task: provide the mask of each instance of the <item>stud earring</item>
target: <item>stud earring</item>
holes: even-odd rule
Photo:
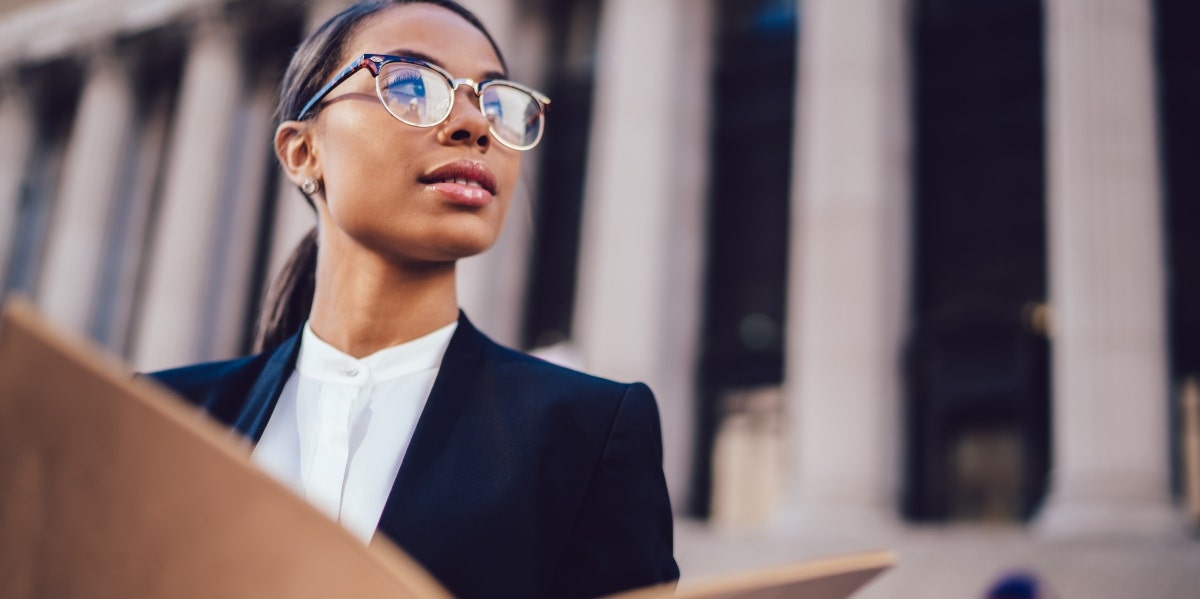
[[[301,190],[304,194],[309,195],[316,193],[319,187],[319,183],[315,178],[309,177],[301,183]]]

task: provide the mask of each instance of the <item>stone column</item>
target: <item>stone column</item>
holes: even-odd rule
[[[831,529],[876,532],[896,521],[896,473],[900,468],[898,407],[901,401],[900,358],[908,292],[908,132],[905,1],[899,0],[809,0],[802,2],[799,36],[798,118],[796,122],[784,405],[789,449],[785,501],[780,516],[785,525],[805,535]]]
[[[23,88],[15,78],[6,76],[0,83],[0,154],[0,292],[4,283],[15,232],[16,221],[27,167],[35,136],[35,118],[29,100]]]
[[[514,36],[519,9],[518,0],[460,0],[462,4],[474,13],[486,27],[502,50],[508,50],[515,41]],[[514,65],[510,64],[510,70]]]
[[[460,261],[458,265],[458,297],[460,305],[476,324],[503,344],[514,345],[520,342],[520,328],[527,275],[531,236],[530,191],[525,183],[530,180],[533,154],[524,153],[521,180],[516,187],[502,235],[494,246],[483,254]],[[503,51],[511,48],[515,43],[518,7],[516,0],[472,0],[463,2],[485,25]],[[514,55],[506,54],[510,73],[525,72],[524,65],[513,63]]]
[[[249,306],[252,278],[258,258],[260,230],[270,169],[277,167],[270,160],[274,129],[273,114],[276,102],[278,84],[269,73],[261,73],[253,79],[258,83],[238,114],[228,190],[220,199],[221,205],[218,217],[216,252],[217,274],[206,307],[208,311],[205,320],[213,324],[202,338],[201,359],[222,359],[236,356],[242,348],[241,344],[248,331]]]
[[[1156,128],[1151,6],[1147,0],[1049,0],[1047,20],[1050,289],[1053,309],[1054,435],[1052,490],[1038,525],[1045,533],[1066,535],[1101,533],[1160,534],[1180,528],[1168,496],[1168,410],[1162,218]]]
[[[305,200],[300,192],[287,177],[281,168],[277,168],[278,188],[276,199],[267,269],[266,273],[268,278],[264,285],[264,292],[268,290],[305,234],[315,226],[317,222],[315,213]],[[306,16],[305,29],[309,34],[331,17],[352,4],[352,0],[321,0],[311,4]]]
[[[272,219],[271,245],[269,252],[266,273],[267,278],[263,286],[264,294],[268,292],[289,258],[305,234],[317,224],[316,214],[293,183],[288,178],[282,167],[277,166],[275,175],[278,179],[274,213]],[[324,0],[310,5],[305,24],[306,34],[311,33],[325,21],[348,5],[347,0]],[[274,129],[270,145],[274,145]]]
[[[108,264],[100,285],[90,333],[96,340],[120,355],[129,356],[132,338],[135,333],[133,325],[141,315],[139,274],[145,259],[146,246],[153,232],[151,225],[159,173],[166,162],[164,156],[171,125],[173,91],[159,86],[140,90],[137,112],[137,137],[127,159],[135,164],[128,181],[121,188],[124,196],[118,198],[113,225],[110,229],[110,246],[120,259]]]
[[[81,334],[88,332],[93,314],[108,232],[124,162],[130,159],[129,143],[132,138],[135,102],[127,63],[110,47],[97,49],[84,72],[87,76],[66,152],[61,186],[51,222],[38,297],[39,304],[50,319]]]
[[[239,69],[238,40],[232,28],[220,18],[203,18],[196,28],[186,61],[169,149],[158,218],[151,243],[145,294],[135,339],[134,366],[141,370],[152,370],[199,360],[199,338],[211,323],[204,320],[209,293],[214,283],[212,275],[217,217],[225,184],[234,115],[240,98],[241,75]]]
[[[267,280],[264,285],[264,292],[269,289],[293,251],[295,250],[303,236],[317,224],[315,212],[309,206],[300,192],[280,169],[276,176],[279,180],[272,226],[271,246],[269,253],[267,272]]]
[[[603,4],[600,22],[594,108],[590,140],[573,340],[581,351],[588,371],[620,380],[643,380],[650,384],[658,399],[664,437],[665,469],[674,504],[681,506],[686,496],[695,399],[694,382],[702,289],[702,247],[705,224],[710,47],[709,3],[684,0],[609,0]]]
[[[312,32],[327,20],[348,7],[355,3],[355,0],[315,0],[308,3],[308,9],[305,20],[305,28],[306,32]]]
[[[526,287],[532,227],[530,207],[531,195],[524,181],[529,170],[522,166],[522,182],[518,183],[501,236],[493,247],[482,254],[459,261],[457,268],[457,289],[459,304],[472,321],[500,343],[515,347],[520,343],[521,323]]]

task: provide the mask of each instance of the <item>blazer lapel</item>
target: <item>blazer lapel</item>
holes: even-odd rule
[[[297,332],[272,351],[271,356],[248,393],[246,401],[233,423],[233,428],[255,444],[259,441],[287,380],[295,368],[300,344],[300,333]]]
[[[487,340],[460,311],[458,326],[448,345],[434,384],[418,422],[383,510],[378,528],[396,538],[396,533],[409,528],[407,519],[413,516],[413,510],[407,509],[405,500],[434,481],[446,479],[447,472],[438,472],[436,460],[450,451],[446,445],[462,411],[471,398],[478,398],[485,392],[478,378],[485,370]],[[296,333],[274,350],[247,395],[245,402],[229,424],[253,444],[259,441],[287,380],[295,368],[300,347],[300,334]]]
[[[405,519],[413,515],[404,507],[406,497],[418,491],[431,481],[445,478],[448,473],[436,471],[436,459],[447,453],[446,443],[468,400],[480,396],[479,377],[484,370],[486,339],[460,311],[458,326],[447,348],[434,384],[418,422],[385,505],[378,528],[393,534],[406,528]]]

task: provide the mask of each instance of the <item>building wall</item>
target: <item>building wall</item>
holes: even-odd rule
[[[791,529],[838,522],[883,523],[899,520],[905,451],[911,451],[912,377],[905,367],[929,269],[922,252],[939,242],[919,220],[934,188],[951,208],[979,216],[971,187],[993,189],[978,177],[941,177],[919,153],[936,131],[962,132],[910,103],[930,83],[911,71],[921,30],[916,10],[945,10],[946,3],[891,0],[759,1],[764,27],[791,27],[779,64],[791,118],[774,125],[773,138],[738,142],[785,157],[767,175],[787,174],[762,197],[739,201],[738,177],[757,178],[752,159],[743,174],[724,172],[732,124],[754,116],[739,99],[758,90],[727,71],[731,9],[750,5],[702,0],[506,0],[465,2],[478,11],[507,52],[514,78],[567,93],[548,119],[559,131],[529,157],[507,229],[495,249],[460,264],[460,304],[502,342],[542,352],[599,375],[651,383],[662,411],[667,476],[676,505],[712,492],[712,517],[733,527],[772,523]],[[25,292],[59,324],[95,339],[141,371],[246,352],[260,296],[289,250],[314,221],[296,192],[281,179],[270,152],[274,92],[289,52],[304,34],[346,1],[58,0],[0,3],[0,277],[6,293]],[[1160,216],[1152,21],[1149,2],[1050,0],[1044,2],[1045,94],[1044,145],[1048,297],[1027,315],[1053,343],[1053,441],[1049,530],[1098,528],[1161,529],[1171,511],[1166,481],[1168,403]],[[1123,445],[1119,456],[1095,451],[1114,433]],[[721,356],[747,355],[757,379]],[[983,102],[977,120],[993,126],[999,117]],[[769,350],[769,369],[756,362],[755,343]],[[994,449],[985,436],[962,454]],[[1137,367],[1114,368],[1133,351]],[[975,25],[986,27],[1004,15],[982,16]],[[961,46],[980,38],[952,31]],[[1118,36],[1118,45],[1096,44],[1103,35]],[[946,449],[917,463],[947,459]]]

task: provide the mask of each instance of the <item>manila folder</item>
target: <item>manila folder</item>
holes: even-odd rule
[[[10,301],[0,323],[0,598],[152,597],[448,597],[433,578],[393,546],[376,538],[368,548],[248,462],[248,447],[202,415],[149,382],[135,379],[80,343],[62,338],[41,322],[27,304]]]
[[[609,599],[844,599],[851,596],[879,574],[895,565],[895,555],[889,551],[871,551],[860,553],[826,558],[722,576],[678,585],[662,585],[616,595]]]

